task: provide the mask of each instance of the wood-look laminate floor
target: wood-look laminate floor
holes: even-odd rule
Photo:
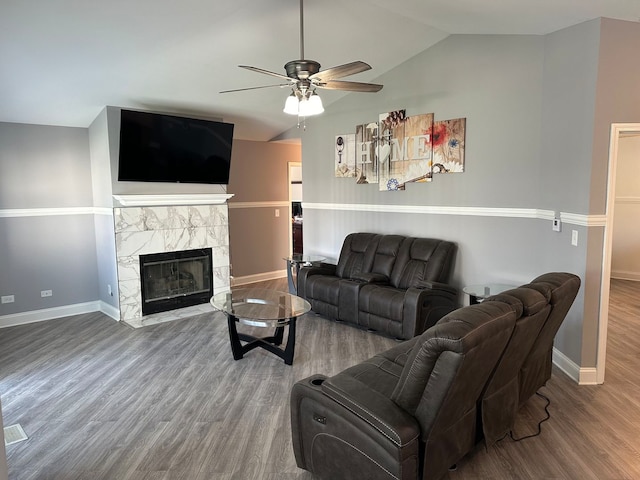
[[[309,479],[313,476],[296,467],[290,441],[289,394],[293,382],[317,372],[331,375],[397,343],[392,340],[308,314],[298,322],[295,364],[287,367],[280,359],[258,348],[236,363],[231,357],[225,317],[214,313],[134,330],[97,312],[0,330],[0,387],[5,426],[20,423],[30,439],[7,447],[10,480],[188,480],[280,480]],[[581,388],[557,370],[548,385],[540,390],[551,399],[551,419],[542,425],[542,435],[516,443],[508,437],[488,450],[481,446],[464,459],[448,479],[640,479],[640,319],[640,282],[612,281],[606,384]],[[535,432],[538,420],[544,416],[543,400],[535,397],[521,410],[516,427],[517,436]],[[286,290],[284,280],[265,285]]]

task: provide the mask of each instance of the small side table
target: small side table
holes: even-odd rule
[[[316,263],[326,260],[326,257],[316,255],[294,254],[292,256],[284,258],[287,263],[287,273],[289,292],[294,295],[297,294],[297,276],[301,266],[310,266]]]
[[[514,285],[498,284],[493,284],[490,283],[486,284],[477,284],[463,287],[463,292],[470,296],[470,305],[481,303],[485,299],[489,297],[511,289],[516,287]]]

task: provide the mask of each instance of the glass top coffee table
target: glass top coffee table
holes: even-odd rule
[[[233,357],[236,360],[242,359],[244,354],[258,347],[263,348],[283,359],[286,365],[291,365],[294,357],[295,339],[295,324],[298,317],[310,311],[311,307],[306,300],[288,293],[271,290],[252,288],[236,288],[228,292],[215,295],[210,300],[211,305],[216,309],[226,314]],[[275,328],[274,335],[260,338],[237,331],[236,322],[255,327]],[[288,336],[286,345],[284,349],[279,346],[283,343],[284,326],[288,326]],[[248,342],[243,345],[241,341]]]

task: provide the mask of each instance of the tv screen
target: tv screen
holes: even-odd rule
[[[228,184],[232,146],[233,124],[152,113],[126,110],[122,109],[121,114],[120,143],[118,181],[222,184]]]

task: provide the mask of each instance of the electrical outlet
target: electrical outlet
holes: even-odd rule
[[[553,221],[552,226],[552,230],[558,232],[562,231],[561,230],[561,226],[560,219],[558,218],[554,218]]]
[[[13,295],[7,295],[5,296],[1,296],[1,300],[0,298],[2,304],[11,303],[15,302],[15,296]]]
[[[107,292],[109,296],[113,296],[113,293],[112,288],[110,284],[108,284],[107,287]]]
[[[578,244],[578,231],[576,230],[572,230],[571,244],[574,246],[577,246]]]
[[[279,209],[275,209],[275,217],[279,217],[280,215],[280,211]]]
[[[48,297],[52,297],[52,290],[44,290],[42,291],[41,292],[41,297],[43,298]]]

